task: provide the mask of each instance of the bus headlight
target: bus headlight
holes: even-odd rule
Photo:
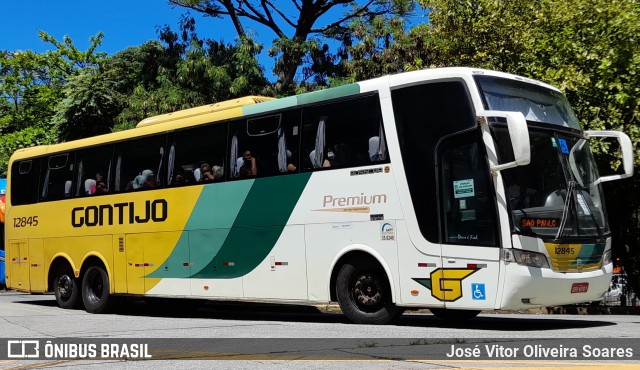
[[[515,262],[520,265],[541,268],[548,268],[550,267],[547,259],[545,255],[540,253],[529,251],[522,250],[518,249],[503,249],[503,259],[507,262]]]
[[[610,249],[609,251],[605,252],[602,259],[603,266],[608,264],[612,262],[612,254]]]

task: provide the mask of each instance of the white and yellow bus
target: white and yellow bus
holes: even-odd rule
[[[471,319],[482,310],[518,309],[601,300],[612,278],[611,235],[603,202],[601,182],[632,176],[633,168],[631,141],[624,133],[583,131],[561,91],[541,82],[503,73],[467,68],[442,68],[393,75],[316,92],[279,99],[248,97],[144,119],[135,129],[64,143],[18,150],[10,159],[6,210],[7,286],[17,290],[36,293],[54,292],[60,308],[81,307],[92,313],[106,312],[116,298],[129,296],[258,301],[301,304],[338,302],[344,314],[355,323],[385,324],[407,309],[427,308],[443,319]],[[622,148],[624,173],[599,177],[588,141],[595,136],[616,137]]]

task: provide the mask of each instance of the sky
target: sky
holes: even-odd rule
[[[9,51],[30,50],[40,53],[54,48],[51,44],[43,42],[38,36],[38,31],[45,31],[59,41],[66,35],[70,37],[79,50],[86,50],[90,44],[90,37],[101,31],[104,35],[101,46],[97,50],[111,55],[130,46],[138,46],[149,40],[158,40],[156,29],[168,24],[173,31],[178,31],[178,23],[181,15],[188,10],[170,5],[167,0],[107,0],[103,1],[85,0],[42,0],[20,1],[4,0],[0,9],[0,49]],[[223,40],[227,43],[233,43],[237,35],[229,20],[206,18],[199,13],[191,11],[191,15],[196,19],[196,31],[199,37]],[[271,43],[272,35],[265,30],[261,34],[254,28],[256,38],[267,48]],[[270,64],[265,51],[260,59],[262,66]],[[270,73],[270,69],[265,69],[266,74]]]
[[[140,45],[146,41],[157,39],[156,27],[168,25],[177,31],[180,15],[185,13],[186,9],[172,6],[165,0],[109,0],[103,1],[81,0],[44,0],[16,1],[4,0],[0,17],[0,50],[32,50],[36,52],[42,52],[52,48],[38,38],[38,31],[44,31],[61,41],[65,35],[69,36],[80,50],[85,50],[90,43],[89,38],[101,31],[104,33],[103,43],[99,50],[112,54],[128,47]],[[191,12],[196,19],[196,29],[200,37],[207,37],[217,40],[223,38],[225,42],[233,42],[236,35],[230,23],[219,19],[203,18],[199,13]]]
[[[96,50],[111,55],[132,46],[138,46],[149,40],[157,40],[157,28],[169,25],[174,32],[179,30],[178,26],[181,15],[187,13],[187,9],[170,5],[167,0],[28,0],[24,1],[3,0],[0,10],[0,50],[12,51],[29,50],[39,53],[54,49],[53,45],[43,42],[38,36],[38,31],[44,31],[62,43],[65,35],[69,36],[79,50],[84,51],[90,44],[90,38],[100,32],[104,34],[101,46]],[[213,19],[196,12],[190,11],[196,22],[196,32],[200,38],[208,38],[218,41],[222,40],[226,43],[234,43],[237,35],[231,22],[227,19]],[[263,45],[263,50],[258,58],[265,71],[265,75],[270,81],[276,77],[271,73],[275,61],[267,55],[267,51],[275,37],[274,33],[263,26],[249,22],[245,27],[255,39]],[[334,21],[343,10],[338,8],[329,12],[323,21]],[[283,6],[280,10],[288,13],[286,2],[282,2]],[[286,34],[293,29],[285,29]]]

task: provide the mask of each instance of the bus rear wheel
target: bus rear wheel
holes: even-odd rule
[[[114,300],[110,293],[110,288],[108,276],[106,272],[102,267],[96,266],[91,266],[85,273],[82,282],[82,297],[86,312],[99,314],[109,312],[113,304]]]
[[[68,309],[78,308],[80,303],[80,285],[78,280],[74,277],[73,273],[70,269],[64,268],[59,270],[54,279],[54,294],[59,308]]]
[[[342,266],[338,274],[336,282],[336,295],[342,311],[350,321],[360,324],[387,324],[404,312],[394,305],[391,299],[391,290],[385,273],[377,263],[368,261],[356,263],[347,263]]]
[[[479,310],[465,310],[449,309],[435,308],[431,308],[430,311],[437,317],[443,320],[454,322],[466,321],[476,317],[481,311]]]

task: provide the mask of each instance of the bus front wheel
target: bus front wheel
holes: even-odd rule
[[[385,273],[378,264],[371,262],[361,262],[359,263],[347,263],[342,266],[338,274],[336,282],[336,293],[338,302],[342,311],[352,322],[360,324],[387,324],[401,314],[402,310],[394,305],[391,299],[391,290]]]
[[[79,295],[80,287],[78,280],[74,277],[73,273],[70,269],[62,268],[56,275],[54,279],[54,293],[57,303],[60,308],[69,309],[77,308],[80,303]]]
[[[90,313],[94,313],[98,314],[102,313],[106,313],[110,310],[114,300],[110,293],[110,288],[108,276],[106,272],[102,267],[96,266],[91,266],[85,273],[82,282],[82,297],[86,311]]]

